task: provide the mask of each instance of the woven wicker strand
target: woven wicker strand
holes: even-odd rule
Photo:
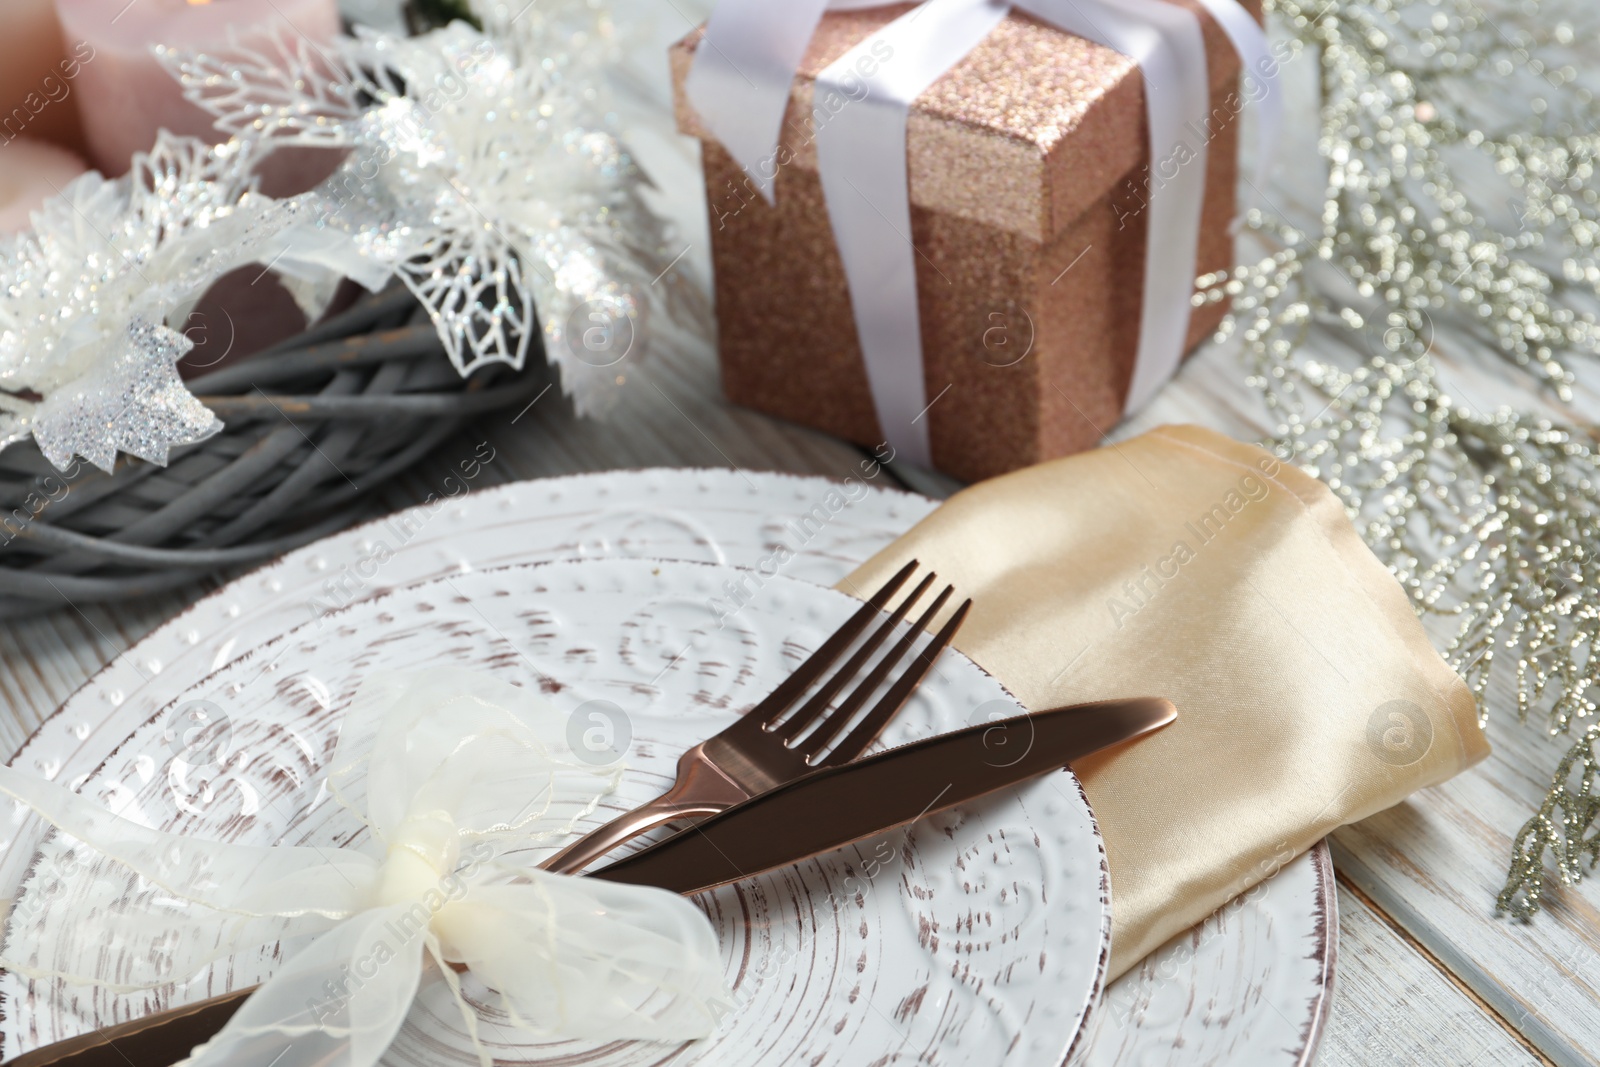
[[[524,373],[494,365],[463,380],[452,367],[428,317],[402,286],[371,295],[277,347],[188,382],[192,391],[226,423],[221,434],[173,452],[166,467],[123,456],[110,476],[80,461],[68,477],[53,469],[30,440],[0,451],[0,617],[145,595],[203,577],[221,568],[259,562],[338,530],[370,514],[369,493],[425,456],[473,416],[530,400],[546,383],[541,352],[530,352]]]

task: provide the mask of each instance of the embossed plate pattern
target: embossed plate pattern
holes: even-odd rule
[[[655,469],[589,474],[516,483],[418,506],[310,545],[233,582],[151,632],[69,698],[10,761],[35,773],[78,783],[162,704],[212,671],[331,606],[444,575],[503,564],[572,557],[643,556],[725,562],[754,569],[788,551],[782,574],[830,585],[937,506],[930,499],[870,485],[760,472]],[[1336,923],[1325,845],[1290,863],[1241,907],[1231,905],[1109,988],[1092,1052],[1094,1067],[1200,1067],[1214,1063],[1258,1067],[1297,1067],[1310,1062],[1329,1005]],[[14,896],[39,840],[19,833],[15,813],[9,813],[8,848],[0,852],[0,895]],[[33,1047],[37,1037],[19,1031],[14,1010],[0,1021],[4,1052]],[[0,993],[13,1005],[28,991],[11,976],[0,975]],[[844,506],[830,511],[829,492],[840,494]]]
[[[83,791],[171,831],[218,840],[341,847],[366,833],[360,820],[330,799],[322,783],[335,749],[342,711],[360,681],[376,672],[464,665],[539,691],[569,718],[569,733],[602,732],[604,745],[569,736],[574,751],[602,766],[626,759],[623,783],[586,822],[595,825],[659,792],[670,781],[678,754],[752,706],[858,607],[845,593],[779,576],[733,615],[714,606],[725,582],[741,575],[729,567],[668,561],[592,560],[523,565],[446,578],[365,602],[305,626],[204,679],[142,725],[86,782]],[[867,1067],[896,1056],[960,1067],[1054,1064],[1068,1061],[1102,978],[1111,928],[1104,851],[1075,776],[1062,770],[835,854],[698,897],[716,927],[735,1004],[710,1038],[681,1047],[639,1042],[533,1044],[492,1016],[484,1035],[497,1057],[532,1063],[652,1064],[812,1062]],[[952,729],[993,713],[1021,713],[997,681],[951,651],[883,734],[890,746]],[[17,911],[38,925],[42,945],[80,935],[77,919],[102,898],[126,892],[125,879],[70,840],[50,838],[25,892],[50,892],[52,907]],[[157,1007],[166,994],[86,994],[81,986],[41,980],[21,1006],[21,1026],[51,1039]],[[440,996],[413,1014],[385,1065],[469,1065],[477,1062],[458,1016]],[[173,758],[166,730],[171,713],[202,699],[219,710],[228,736],[217,763]],[[272,971],[275,952],[243,955],[180,991],[184,1001],[261,979]],[[71,851],[78,869],[69,879],[51,879]],[[575,804],[548,817],[562,823],[576,814]]]

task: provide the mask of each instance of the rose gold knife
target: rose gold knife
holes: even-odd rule
[[[596,871],[590,877],[693,894],[788,866],[894,829],[1065,766],[1081,757],[1153,732],[1177,717],[1172,703],[1158,698],[1138,698],[1075,705],[967,727],[835,766],[822,768],[769,790]],[[164,1067],[179,1060],[218,1031],[253,990],[253,986],[48,1045],[6,1062],[5,1067]]]

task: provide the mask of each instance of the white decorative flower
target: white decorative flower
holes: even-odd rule
[[[486,19],[503,33],[489,37],[460,22],[418,37],[399,37],[362,30],[313,53],[301,39],[279,38],[271,53],[243,49],[215,54],[162,54],[193,100],[216,116],[218,127],[239,137],[263,137],[279,144],[348,148],[349,158],[322,188],[318,232],[347,234],[365,258],[402,278],[428,310],[454,364],[463,375],[494,361],[521,368],[540,322],[547,352],[580,413],[595,413],[614,396],[619,364],[629,355],[653,303],[673,298],[675,281],[656,284],[668,262],[662,225],[641,199],[644,178],[590,101],[600,79],[579,77],[549,57],[550,14],[524,22],[502,13]]]

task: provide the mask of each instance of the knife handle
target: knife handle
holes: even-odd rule
[[[6,1061],[3,1067],[130,1067],[166,1067],[188,1057],[195,1047],[216,1034],[257,987],[250,986],[199,1002],[145,1016],[51,1044]]]
[[[153,1067],[175,1064],[191,1054],[194,1047],[215,1036],[258,986],[253,985],[188,1005],[171,1008],[50,1044],[4,1062],[0,1067]],[[541,866],[564,873],[576,871],[623,842],[663,824],[688,817],[714,814],[728,805],[677,802],[670,793],[612,821],[545,861]]]

